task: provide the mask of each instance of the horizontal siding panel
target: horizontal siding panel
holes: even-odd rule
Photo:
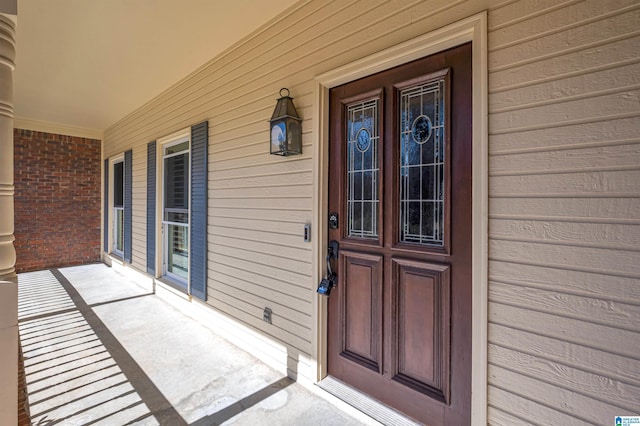
[[[216,117],[215,127],[210,130],[210,136],[215,142],[215,153],[227,151],[234,147],[244,146],[246,142],[261,140],[268,141],[269,135],[269,120],[274,110],[277,100],[276,93],[265,95],[262,99],[248,101],[250,104],[254,104],[250,115],[244,116],[236,116],[236,112],[246,105],[235,105],[227,102],[220,111],[210,110],[208,111]],[[302,125],[303,134],[311,131],[313,124],[313,87],[292,86],[288,84],[299,116],[303,120]],[[218,113],[231,115],[228,119]],[[255,105],[257,101],[260,105]]]
[[[260,164],[242,164],[234,167],[222,168],[214,163],[209,165],[213,170],[209,174],[209,179],[212,180],[232,179],[246,177],[262,176],[286,173],[293,174],[300,172],[308,172],[312,170],[313,163],[310,158],[306,158],[302,159],[298,158],[288,159],[285,160],[277,156],[265,155],[264,163]]]
[[[572,99],[589,96],[593,93],[598,93],[616,90],[620,88],[631,87],[637,87],[640,83],[640,63],[636,62],[622,66],[570,77],[499,92],[494,94],[490,98],[489,112],[500,112],[507,110],[542,104],[547,104],[560,102],[566,99]]]
[[[546,129],[538,129],[513,133],[508,133],[492,136],[492,148],[490,152],[492,156],[525,152],[550,151],[556,149],[585,148],[592,146],[600,146],[638,143],[638,135],[637,130],[640,126],[640,113],[638,116],[607,121],[597,120],[591,122]]]
[[[562,340],[632,358],[637,357],[637,349],[640,345],[640,333],[574,319],[502,304],[490,301],[489,306],[489,322]]]
[[[536,334],[513,329],[509,327],[490,323],[488,330],[490,343],[503,347],[512,349],[551,361],[565,364],[585,371],[589,371],[604,377],[608,377],[640,387],[640,360],[609,353],[605,351],[599,350]]]
[[[638,62],[638,56],[635,48],[640,42],[640,34],[627,38],[611,40],[605,43],[582,48],[574,52],[567,53],[538,60],[534,62],[497,70],[489,68],[489,83],[490,93],[494,94],[501,91],[510,90],[542,83],[591,73],[596,71]]]
[[[284,258],[276,250],[269,253],[262,253],[254,251],[249,251],[245,248],[237,248],[215,244],[211,253],[216,253],[239,259],[243,259],[249,257],[254,264],[267,266],[284,270],[296,271],[304,275],[311,276],[311,262],[300,260]]]
[[[267,243],[272,244],[272,250],[276,251],[281,247],[286,247],[299,248],[308,251],[309,257],[311,254],[311,249],[299,236],[283,235],[275,233],[260,231],[253,231],[241,229],[227,228],[209,225],[208,230],[209,234],[212,235],[223,236],[231,238],[237,238],[243,240]]]
[[[502,260],[531,265],[535,265],[616,275],[633,278],[640,278],[640,271],[637,266],[639,251],[630,251],[594,248],[574,247],[560,245],[501,240],[491,240],[490,245],[490,260]],[[610,260],[615,258],[616,262]]]
[[[217,223],[218,218],[256,219],[267,221],[297,223],[305,223],[311,221],[311,213],[307,211],[277,210],[249,209],[242,209],[216,208],[218,207],[209,209],[211,218]]]
[[[308,198],[313,195],[313,188],[309,185],[305,184],[299,185],[294,181],[288,185],[264,187],[233,188],[227,189],[210,189],[208,192],[210,199],[225,199],[232,198],[255,199],[261,199],[265,197]]]
[[[259,176],[241,177],[233,179],[216,180],[211,182],[210,188],[215,190],[220,189],[243,188],[253,188],[276,187],[286,186],[292,184],[292,179],[290,173],[280,173],[282,174]],[[308,185],[311,192],[311,187],[313,180],[312,172],[298,172],[295,176],[295,185]]]
[[[490,234],[491,238],[537,242],[556,242],[569,245],[608,248],[619,248],[631,250],[640,250],[640,224],[636,225],[612,224],[602,223],[556,222],[549,220],[507,220],[495,219],[489,222]]]
[[[283,330],[294,333],[297,336],[309,341],[311,340],[311,332],[308,317],[305,322],[308,324],[301,324],[293,319],[300,316],[293,310],[266,300],[254,297],[243,292],[233,291],[227,293],[228,288],[214,281],[213,285],[216,290],[215,298],[219,301],[235,307],[243,311],[249,315],[253,315],[260,319],[263,319],[263,311],[265,307],[271,308],[273,313],[272,318],[272,325]]]
[[[640,19],[640,10],[635,9],[628,12],[602,19],[579,26],[541,37],[492,52],[489,58],[489,69],[503,68],[524,62],[532,62],[543,58],[563,54],[574,47],[598,43],[611,38],[618,38],[625,34],[635,34],[638,30],[638,23]],[[490,36],[489,45],[493,44]]]
[[[621,407],[596,400],[560,387],[490,364],[488,373],[491,382],[501,383],[504,390],[515,395],[521,395],[525,391],[527,399],[567,414],[587,424],[600,425],[611,424],[615,416],[626,411]],[[532,417],[536,418],[534,413]]]
[[[237,295],[243,293],[255,300],[269,301],[288,308],[295,317],[299,323],[304,324],[308,322],[310,327],[310,312],[312,305],[310,300],[303,300],[299,298],[293,297],[290,293],[278,291],[255,283],[224,274],[220,271],[217,271],[216,276],[211,278],[209,289],[217,291],[222,289],[226,294]]]
[[[263,155],[269,152],[269,137],[268,132],[269,127],[263,124],[260,129],[255,134],[245,135],[238,138],[219,140],[220,144],[216,147],[220,148],[226,145],[226,141],[234,148],[221,149],[214,153],[209,153],[209,160],[211,164],[220,163],[224,161],[233,160],[246,157]]]
[[[491,33],[498,29],[508,26],[523,22],[538,16],[547,14],[551,11],[562,8],[577,2],[577,0],[538,0],[534,2],[523,0],[511,0],[500,6],[494,5],[488,12],[488,29]]]
[[[566,123],[571,124],[575,122],[592,120],[604,116],[614,116],[622,114],[640,114],[640,89],[623,90],[619,93],[605,95],[548,105],[501,113],[494,113],[489,118],[489,133],[507,133],[511,131],[527,130],[533,128],[544,128],[564,125]]]
[[[488,348],[489,356],[495,364],[512,371],[547,382],[552,383],[571,391],[577,393],[630,410],[636,409],[640,390],[637,386],[631,385],[592,373],[583,371],[569,366],[553,362],[534,356],[495,345],[489,344]]]
[[[515,284],[552,291],[560,289],[568,294],[573,294],[596,299],[640,305],[640,287],[637,278],[608,275],[604,273],[598,273],[570,270],[562,268],[554,268],[547,265],[528,265],[520,263],[501,261],[489,261],[490,272],[489,277],[490,282],[498,282]]]
[[[492,426],[525,426],[534,425],[531,419],[524,420],[507,413],[504,411],[489,404],[487,408],[487,414],[490,421],[487,423]],[[492,390],[489,388],[489,392]]]
[[[298,247],[280,246],[274,247],[273,241],[261,242],[249,239],[244,239],[234,238],[233,236],[229,237],[219,235],[215,235],[214,241],[209,240],[209,252],[213,251],[217,245],[236,248],[246,250],[249,252],[255,252],[267,254],[273,253],[275,251],[279,254],[279,258],[304,261],[307,259],[311,260],[311,250],[307,247]]]
[[[489,200],[490,217],[494,218],[498,217],[516,219],[534,219],[541,220],[592,223],[625,223],[640,224],[640,198],[616,198],[607,194],[607,197],[597,198],[529,198],[512,196],[505,198],[496,197]]]
[[[253,164],[257,159],[263,160],[268,159],[274,162],[273,157],[264,157],[265,154],[269,154],[269,141],[268,128],[261,130],[259,135],[254,135],[247,137],[248,143],[243,143],[242,148],[239,147],[232,150],[224,150],[211,156],[209,160],[211,164],[219,165],[221,169],[229,168],[227,165],[239,160],[244,161],[248,164]],[[293,161],[298,161],[309,157],[308,153],[311,151],[311,135],[307,133],[303,133],[302,138],[302,143],[303,153],[301,157],[296,157]],[[231,142],[238,143],[238,140],[231,140]],[[282,161],[283,157],[276,157]]]
[[[606,198],[610,197],[614,198],[621,195],[625,197],[640,197],[640,188],[638,184],[640,180],[640,170],[625,171],[569,173],[542,175],[533,174],[529,176],[497,176],[490,178],[489,189],[493,196],[510,196],[525,197],[548,196],[563,196],[567,198],[588,196],[592,197],[601,196]]]
[[[225,303],[213,297],[207,302],[213,307],[218,310],[263,333],[268,337],[274,338],[281,342],[286,342],[294,349],[308,356],[310,352],[310,341],[277,327],[268,324],[262,320],[262,311],[253,315],[249,314],[238,308],[233,304]],[[243,304],[240,300],[238,303]]]
[[[600,299],[567,294],[557,291],[553,291],[497,282],[490,282],[489,297],[494,302],[552,314],[559,313],[566,317],[634,331],[640,322],[640,306]]]
[[[132,266],[142,271],[146,271],[146,200],[147,196],[146,191],[146,146],[133,146],[132,165],[132,174],[133,178],[132,185],[132,196],[133,200],[132,211]]]
[[[227,208],[250,209],[296,210],[301,211],[307,211],[311,212],[312,208],[312,198],[274,198],[250,199],[233,198],[223,199],[209,199],[209,208]]]
[[[302,226],[299,224],[288,222],[269,221],[257,220],[250,220],[237,218],[217,218],[215,222],[215,226],[248,230],[252,230],[277,233],[278,234],[297,235],[302,240]]]
[[[217,270],[222,274],[236,278],[240,280],[255,283],[278,293],[285,293],[293,297],[302,301],[310,301],[310,292],[305,288],[287,283],[277,279],[248,271],[232,266],[228,266],[222,263],[215,264],[216,270],[210,268],[208,276],[213,277],[217,277]],[[212,290],[211,297],[215,298],[215,290],[210,281],[209,286]]]
[[[212,129],[218,134],[233,129],[241,131],[233,133],[235,138],[235,134],[243,134],[243,128],[245,123],[261,123],[268,128],[268,119],[270,118],[279,97],[278,90],[272,92],[265,90],[263,95],[259,98],[254,98],[248,97],[244,103],[228,103],[222,107],[222,105],[217,105],[211,112],[216,114],[216,128]],[[303,121],[303,132],[310,131],[313,118],[314,86],[313,81],[303,79],[304,75],[295,75],[292,80],[288,80],[288,86],[294,99],[294,103],[299,114]],[[262,119],[266,117],[267,121]]]
[[[587,148],[565,149],[557,151],[522,153],[490,157],[490,167],[493,175],[503,175],[523,173],[535,174],[558,173],[569,171],[597,171],[605,169],[636,169],[640,163],[640,139],[634,143]]]
[[[640,3],[634,0],[538,1],[514,1],[489,12],[489,130],[490,134],[489,225],[489,424],[609,424],[614,416],[637,408],[640,394],[639,359],[636,348],[640,346],[640,274],[636,266],[640,248],[640,160],[640,85],[640,57],[637,47],[640,42]]]
[[[518,395],[513,394],[493,386],[488,386],[488,404],[492,407],[499,407],[504,413],[495,413],[496,417],[492,416],[492,425],[502,425],[509,426],[534,424],[535,425],[555,425],[570,426],[568,425],[582,426],[586,424],[583,420],[574,417],[540,404],[531,401]],[[535,412],[535,416],[531,415]]]
[[[229,155],[229,151],[233,151],[245,149],[251,149],[253,144],[264,141],[264,145],[268,147],[269,131],[269,119],[275,105],[274,102],[270,108],[264,110],[262,116],[254,117],[249,121],[240,122],[236,121],[219,123],[216,120],[210,130],[210,138],[212,139],[214,151],[210,154],[214,159],[226,154]],[[215,114],[215,111],[207,111],[211,114]],[[229,149],[229,145],[233,145],[234,149]]]
[[[231,267],[271,278],[282,283],[282,287],[292,285],[307,288],[310,276],[292,271],[279,269],[271,266],[258,264],[250,260],[234,258],[220,253],[210,252],[210,260],[215,263],[224,264]]]
[[[586,0],[581,2],[565,3],[566,7],[549,9],[544,13],[537,13],[533,16],[529,16],[526,20],[521,20],[514,24],[508,26],[504,26],[498,31],[492,31],[488,47],[490,51],[518,43],[519,45],[522,41],[532,37],[539,38],[541,34],[551,34],[565,31],[569,28],[575,28],[582,27],[595,21],[602,20],[603,16],[619,15],[621,9],[637,6],[637,0]],[[524,4],[525,2],[521,1],[511,7],[527,8]],[[546,5],[539,5],[537,1],[534,7],[541,9]]]

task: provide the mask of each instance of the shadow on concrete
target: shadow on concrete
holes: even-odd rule
[[[251,407],[268,398],[294,383],[294,381],[287,377],[283,377],[283,378],[256,392],[234,403],[215,413],[202,418],[192,423],[191,426],[201,426],[220,425]]]
[[[73,269],[36,271],[19,275],[19,325],[24,354],[25,376],[33,425],[71,424],[76,425],[109,424],[169,425],[270,424],[304,425],[313,424],[358,425],[362,423],[296,382],[300,354],[294,348],[287,348],[289,378],[270,368],[163,301],[133,281],[127,281],[103,265]]]
[[[128,381],[154,416],[161,424],[174,425],[187,425],[179,414],[126,350],[109,330],[61,272],[56,269],[49,270],[65,290],[93,331],[103,344]]]
[[[109,304],[115,303],[132,300],[144,297],[152,296],[155,294],[153,293],[148,293],[144,294],[133,296],[116,299],[103,302],[99,302],[88,305],[91,309],[92,308]]]

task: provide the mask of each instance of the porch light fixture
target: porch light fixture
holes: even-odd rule
[[[278,100],[274,111],[270,121],[270,154],[285,156],[302,154],[302,136],[301,119],[298,114],[290,96],[290,92],[287,88],[282,88],[279,93],[281,97]]]

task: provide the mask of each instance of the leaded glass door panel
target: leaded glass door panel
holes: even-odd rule
[[[466,424],[470,423],[471,361],[471,191],[471,45],[467,44],[333,89],[330,93],[330,144],[329,211],[339,214],[338,228],[329,230],[329,239],[339,241],[338,285],[329,298],[328,369],[330,374],[418,420],[430,424]]]

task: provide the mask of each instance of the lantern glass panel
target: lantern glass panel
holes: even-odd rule
[[[286,123],[283,121],[277,121],[271,124],[271,154],[277,154],[284,155],[287,150],[287,132]]]
[[[294,119],[288,119],[288,154],[301,154],[302,150],[301,143],[302,145],[301,136],[301,124],[298,120]]]

